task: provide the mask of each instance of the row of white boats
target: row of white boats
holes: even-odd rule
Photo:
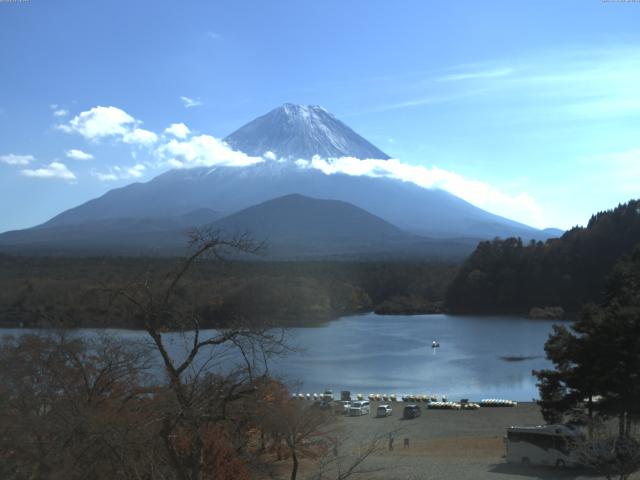
[[[479,403],[470,402],[466,399],[459,402],[452,402],[448,400],[447,396],[441,396],[440,398],[436,395],[406,394],[408,395],[384,394],[369,394],[367,397],[369,401],[384,402],[422,402],[427,403],[427,408],[440,409],[477,409],[481,407],[513,407],[517,406],[517,402],[512,400],[496,398],[490,398],[482,399]],[[329,391],[321,394],[313,393],[297,393],[293,394],[294,398],[310,400],[329,401],[334,400],[333,393]],[[359,393],[355,395],[356,400],[361,401],[365,399],[363,394]]]
[[[517,406],[517,402],[512,400],[502,399],[483,399],[479,402],[482,407],[513,407]]]

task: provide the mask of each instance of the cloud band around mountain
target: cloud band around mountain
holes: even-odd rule
[[[111,138],[123,143],[139,146],[155,147],[151,152],[153,160],[146,164],[157,169],[169,167],[175,168],[210,167],[220,166],[243,167],[263,162],[284,161],[277,157],[277,152],[265,152],[260,156],[251,156],[232,148],[221,139],[205,134],[195,134],[183,123],[172,123],[161,135],[139,128],[141,122],[123,110],[116,107],[97,106],[78,115],[58,128],[69,133],[76,133],[91,141],[106,138]],[[352,157],[323,158],[317,156],[309,160],[299,160],[295,162],[298,167],[318,170],[327,175],[342,174],[357,176],[384,177],[413,183],[424,188],[438,188],[446,191],[490,212],[542,228],[544,221],[541,208],[533,197],[524,192],[509,194],[482,181],[468,179],[461,175],[435,166],[412,165],[397,159],[360,159]],[[140,162],[131,167],[112,166],[104,172],[92,171],[93,176],[104,181],[111,181],[143,177],[148,168]],[[56,171],[51,165],[46,168],[32,171],[31,176],[56,176],[67,178],[72,178],[62,170]]]
[[[459,174],[433,166],[429,167],[408,164],[396,159],[383,160],[375,159],[359,159],[352,157],[345,157],[334,159],[324,159],[316,156],[311,160],[297,160],[297,165],[303,168],[311,168],[319,170],[328,175],[341,173],[356,176],[385,177],[413,183],[424,188],[436,188],[444,190],[474,205],[496,214],[519,221],[532,226],[543,227],[544,221],[542,210],[534,198],[526,193],[519,193],[515,195],[510,195],[484,182],[468,179]]]

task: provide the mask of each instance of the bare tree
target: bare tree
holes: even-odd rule
[[[267,372],[267,359],[284,351],[283,332],[264,325],[245,325],[238,319],[229,322],[231,327],[206,331],[201,328],[202,320],[188,291],[187,278],[196,265],[205,258],[221,261],[230,253],[255,254],[262,248],[246,234],[230,237],[213,230],[201,230],[191,233],[190,252],[168,275],[158,279],[149,274],[140,281],[110,291],[114,300],[124,301],[129,313],[138,319],[159,353],[174,403],[165,411],[160,432],[170,464],[177,478],[181,480],[199,480],[211,473],[211,459],[215,457],[215,452],[207,451],[207,438],[229,420],[231,404],[255,392],[254,380]],[[171,331],[182,331],[185,349],[184,354],[172,355],[167,345],[166,334]],[[212,373],[218,367],[218,373]]]
[[[313,470],[304,477],[310,480],[345,480],[352,477],[361,476],[365,479],[367,475],[380,470],[367,467],[366,462],[370,456],[381,450],[390,432],[376,435],[369,441],[365,443],[354,442],[344,434],[343,428],[331,409],[319,403],[310,404],[306,401],[291,397],[288,391],[282,385],[274,384],[270,390],[268,401],[263,402],[260,412],[260,427],[264,429],[273,441],[273,447],[278,454],[278,461],[282,458],[280,450],[283,444],[291,459],[290,480],[296,480],[300,473],[301,459],[306,458],[314,460]]]
[[[106,337],[89,340],[63,333],[59,335],[29,335],[18,338],[5,338],[0,349],[0,456],[0,478],[49,478],[53,479],[112,478],[137,479],[143,471],[147,475],[157,462],[149,457],[154,448],[146,441],[142,440],[154,419],[152,411],[147,408],[150,390],[144,386],[143,376],[149,364],[147,351]]]
[[[330,427],[335,421],[335,416],[327,409],[321,408],[317,405],[310,405],[305,401],[287,397],[284,401],[274,402],[266,413],[264,420],[268,430],[276,440],[285,444],[292,461],[290,480],[296,480],[299,470],[301,457],[320,457],[326,452],[330,442],[331,432]]]
[[[331,451],[321,457],[317,463],[315,472],[310,476],[310,480],[345,480],[360,477],[367,478],[373,473],[382,471],[382,468],[373,468],[366,465],[367,460],[373,455],[383,450],[385,440],[389,433],[376,435],[367,442],[363,443],[350,444],[350,438],[342,436],[333,438]]]

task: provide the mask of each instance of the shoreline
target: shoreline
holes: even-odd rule
[[[304,317],[297,321],[283,320],[261,325],[273,328],[314,328],[323,327],[330,323],[343,318],[368,315],[372,314],[381,317],[418,317],[444,315],[451,317],[474,317],[479,319],[490,318],[511,317],[515,316],[532,321],[550,321],[562,323],[568,323],[574,320],[571,315],[561,319],[533,318],[524,313],[487,313],[451,312],[446,310],[435,312],[413,313],[381,313],[372,308],[368,311],[342,312],[338,314],[319,317]],[[132,326],[126,324],[118,325],[108,325],[101,323],[71,326],[44,324],[40,325],[26,325],[22,322],[7,322],[0,321],[0,332],[4,329],[64,330],[79,330],[86,329],[105,330],[109,329],[135,331],[144,331],[144,328]],[[229,328],[229,326],[218,326],[205,322],[200,330],[209,330]],[[176,329],[169,332],[190,331],[194,330],[180,330]],[[240,327],[250,326],[250,324],[240,325]]]

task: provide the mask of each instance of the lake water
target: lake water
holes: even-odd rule
[[[289,344],[302,350],[284,357],[273,360],[270,365],[270,371],[292,386],[292,391],[308,393],[321,393],[327,386],[337,393],[341,390],[350,390],[352,394],[361,393],[429,394],[446,395],[451,399],[467,398],[478,399],[488,397],[528,401],[539,396],[531,370],[550,366],[544,358],[544,344],[554,322],[507,316],[454,316],[448,315],[382,316],[366,314],[345,317],[317,327],[297,328],[288,330]],[[145,340],[145,332],[118,330],[106,330],[123,338]],[[165,334],[172,338],[171,348],[175,354],[180,350],[183,340],[180,334]],[[3,329],[0,334],[20,334],[29,330]],[[532,357],[521,361],[506,361],[502,357]],[[80,335],[95,335],[97,330],[80,330]],[[435,349],[431,348],[432,340],[437,340],[441,346]]]

